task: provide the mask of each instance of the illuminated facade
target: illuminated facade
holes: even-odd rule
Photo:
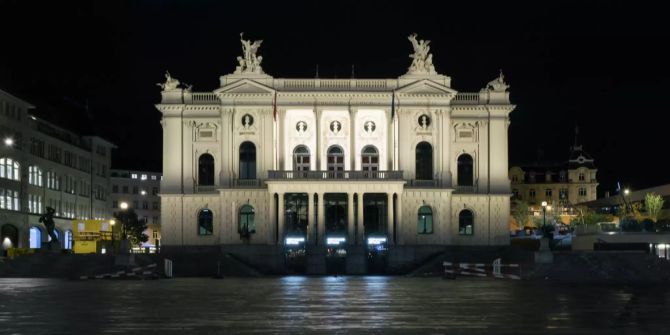
[[[47,206],[55,209],[56,232],[63,248],[71,248],[72,234],[71,225],[72,219],[107,219],[111,217],[109,191],[109,168],[111,164],[111,152],[114,145],[101,138],[93,136],[80,136],[36,117],[29,112],[34,106],[5,92],[0,89],[0,135],[3,141],[0,145],[0,235],[3,247],[40,248],[43,243],[49,240],[45,227],[39,220],[40,215],[44,213]]]
[[[508,222],[510,191],[508,175],[508,136],[509,114],[513,109],[502,73],[477,93],[458,92],[451,87],[451,78],[436,72],[426,42],[416,40],[413,34],[410,38],[414,47],[413,61],[407,74],[393,79],[283,79],[265,74],[260,66],[262,57],[255,54],[261,42],[242,41],[244,52],[234,73],[220,77],[220,87],[210,92],[192,92],[191,87],[181,88],[178,81],[167,74],[157,109],[162,113],[163,141],[163,180],[161,184],[162,246],[273,245],[305,241],[307,245],[325,245],[329,239],[344,240],[349,246],[362,245],[370,238],[384,238],[389,245],[456,245],[481,246],[509,244]]]

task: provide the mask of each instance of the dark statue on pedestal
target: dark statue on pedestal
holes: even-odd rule
[[[55,223],[53,219],[54,213],[55,213],[55,209],[51,207],[46,207],[46,213],[42,214],[39,219],[39,222],[44,224],[46,228],[48,234],[51,238],[51,241],[49,243],[49,249],[51,249],[52,242],[56,242],[59,247],[59,241],[55,233]]]

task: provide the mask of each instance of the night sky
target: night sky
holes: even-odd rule
[[[0,87],[36,105],[36,115],[77,132],[102,136],[120,147],[113,154],[114,168],[161,170],[161,114],[152,106],[160,101],[158,82],[163,82],[165,69],[182,82],[194,85],[194,91],[210,91],[218,87],[218,76],[233,72],[240,51],[239,32],[245,32],[245,38],[264,40],[260,52],[265,72],[276,77],[314,78],[317,63],[321,78],[350,78],[353,63],[356,78],[394,78],[406,73],[412,48],[406,37],[413,32],[430,41],[437,71],[452,77],[452,87],[460,91],[477,92],[503,68],[516,109],[511,115],[510,138],[510,164],[566,161],[578,125],[579,140],[597,161],[600,194],[614,190],[618,181],[635,189],[670,183],[670,177],[664,164],[667,148],[665,115],[670,88],[669,30],[662,8],[640,2],[586,1],[533,2],[523,5],[508,1],[408,2],[368,1],[301,2],[289,1],[78,1],[0,1]]]

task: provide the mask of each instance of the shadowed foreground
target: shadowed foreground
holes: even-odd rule
[[[145,281],[76,281],[22,278],[0,279],[0,334],[192,334],[343,333],[410,334],[535,333],[587,334],[594,333],[658,333],[670,326],[669,313],[670,290],[659,286],[645,287],[607,286],[573,286],[539,282],[476,280],[465,278],[446,280],[439,278],[373,277],[276,277],[272,278],[226,278],[222,280],[203,278]]]

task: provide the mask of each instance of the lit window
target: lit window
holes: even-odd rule
[[[134,173],[132,174],[131,175],[132,180],[133,179],[137,179],[138,177],[138,175]]]
[[[157,180],[157,176],[156,175],[152,175],[151,178],[151,180]]]
[[[141,180],[147,180],[147,178],[148,178],[146,174],[142,174],[141,176]]]
[[[4,178],[12,180],[20,180],[19,166],[18,162],[10,158],[0,158],[0,178]]]
[[[213,235],[213,214],[211,210],[207,209],[200,210],[198,217],[198,235]]]
[[[473,213],[469,210],[462,210],[459,214],[459,235],[473,235],[474,219]]]
[[[433,218],[432,209],[428,206],[421,206],[418,211],[418,217],[417,226],[418,234],[433,234]]]

